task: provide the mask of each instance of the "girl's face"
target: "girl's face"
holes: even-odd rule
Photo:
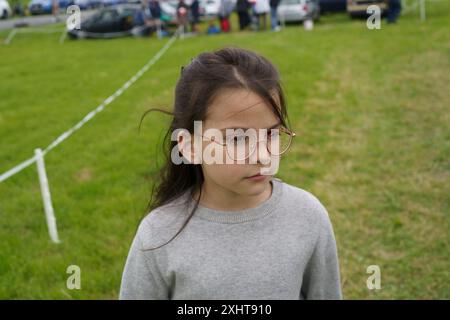
[[[223,155],[226,160],[223,164],[207,164],[202,154],[202,168],[205,179],[205,185],[221,190],[230,194],[236,194],[240,196],[256,196],[267,190],[271,177],[278,171],[279,161],[279,156],[273,156],[268,152],[264,135],[259,136],[259,129],[277,128],[280,124],[280,119],[275,115],[272,107],[256,94],[244,89],[228,89],[220,91],[208,108],[206,119],[203,123],[203,135],[208,136],[207,129],[217,129],[222,131],[224,139],[230,136],[226,133],[226,128],[241,128],[245,131],[250,128],[256,130],[258,142],[251,163],[249,159],[245,161],[235,161],[228,155],[226,148],[216,143],[215,148],[223,148]],[[213,142],[207,140],[202,143],[203,150]],[[248,178],[258,174],[264,174],[259,178]]]

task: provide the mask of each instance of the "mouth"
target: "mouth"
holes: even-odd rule
[[[247,177],[245,178],[246,180],[257,181],[262,181],[269,177],[268,175],[262,175],[259,173],[257,174],[256,174],[252,176]]]

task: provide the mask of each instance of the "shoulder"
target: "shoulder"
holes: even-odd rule
[[[141,221],[138,226],[137,235],[141,242],[143,247],[155,247],[163,244],[170,240],[183,225],[188,216],[187,217],[188,209],[186,196],[182,196],[167,204],[150,211]]]
[[[276,181],[282,185],[283,192],[282,195],[282,204],[287,211],[293,213],[296,220],[308,222],[309,225],[320,226],[325,226],[330,223],[329,220],[329,215],[327,210],[320,200],[312,193],[299,187],[292,185],[278,179]]]

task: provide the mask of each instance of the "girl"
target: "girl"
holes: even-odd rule
[[[166,135],[167,161],[161,172],[161,180],[149,204],[148,214],[141,222],[131,246],[122,277],[120,299],[248,299],[254,300],[277,299],[341,299],[341,293],[338,259],[334,234],[326,209],[312,194],[275,178],[280,156],[286,153],[295,135],[289,127],[284,97],[277,69],[267,59],[253,52],[237,48],[226,48],[213,52],[200,53],[188,66],[183,67],[175,92],[175,103],[172,123]],[[242,132],[259,130],[256,143]],[[215,157],[217,163],[206,161],[206,157]],[[202,132],[197,131],[199,120],[202,126]]]
[[[254,9],[256,16],[256,22],[257,30],[261,30],[265,31],[267,23],[266,24],[267,19],[267,15],[270,11],[270,7],[269,0],[256,0],[255,2]]]

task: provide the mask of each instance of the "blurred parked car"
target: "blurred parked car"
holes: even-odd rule
[[[31,0],[31,1],[28,6],[29,11],[32,15],[43,14],[51,14],[52,12],[52,0]],[[74,0],[58,0],[58,5],[60,9],[65,9],[69,6],[74,4]]]
[[[366,16],[367,14],[367,8],[371,5],[377,5],[381,8],[381,12],[383,15],[388,8],[388,1],[390,0],[347,0],[347,11],[350,15],[351,17]]]
[[[81,10],[84,10],[97,8],[101,6],[102,4],[101,0],[74,0],[74,4],[79,6]]]
[[[178,0],[163,0],[165,1],[160,1],[161,15],[161,20],[168,24],[174,25],[177,24],[177,17],[176,12],[177,10]]]
[[[319,0],[281,0],[278,8],[277,15],[278,19],[281,23],[286,22],[294,22],[303,21],[309,19],[318,20],[320,16],[320,11]]]
[[[101,4],[104,6],[111,6],[124,3],[128,2],[125,0],[101,0]]]
[[[11,16],[12,12],[11,8],[7,0],[0,0],[0,18],[2,19],[6,19]]]
[[[151,33],[157,31],[156,25],[152,26],[148,26],[142,18],[143,12],[141,4],[131,3],[126,3],[105,7],[100,9],[91,16],[82,22],[79,31],[78,29],[68,30],[68,36],[73,39],[94,38],[115,38],[129,36],[147,36]],[[165,25],[161,25],[161,36],[169,35],[166,29]]]
[[[200,0],[200,14],[203,16],[210,17],[214,17],[218,15],[220,3],[220,0]]]
[[[33,0],[29,3],[28,7],[29,11],[32,15],[43,14],[51,14],[52,12],[52,1],[50,0]]]
[[[321,13],[332,12],[346,12],[347,2],[347,0],[320,0],[319,3],[320,7],[320,11]]]
[[[141,5],[131,5],[121,4],[102,8],[84,21],[81,22],[80,30],[75,29],[67,31],[70,38],[112,38],[122,36],[131,35],[131,30],[134,25],[133,20],[137,11],[141,9]]]

